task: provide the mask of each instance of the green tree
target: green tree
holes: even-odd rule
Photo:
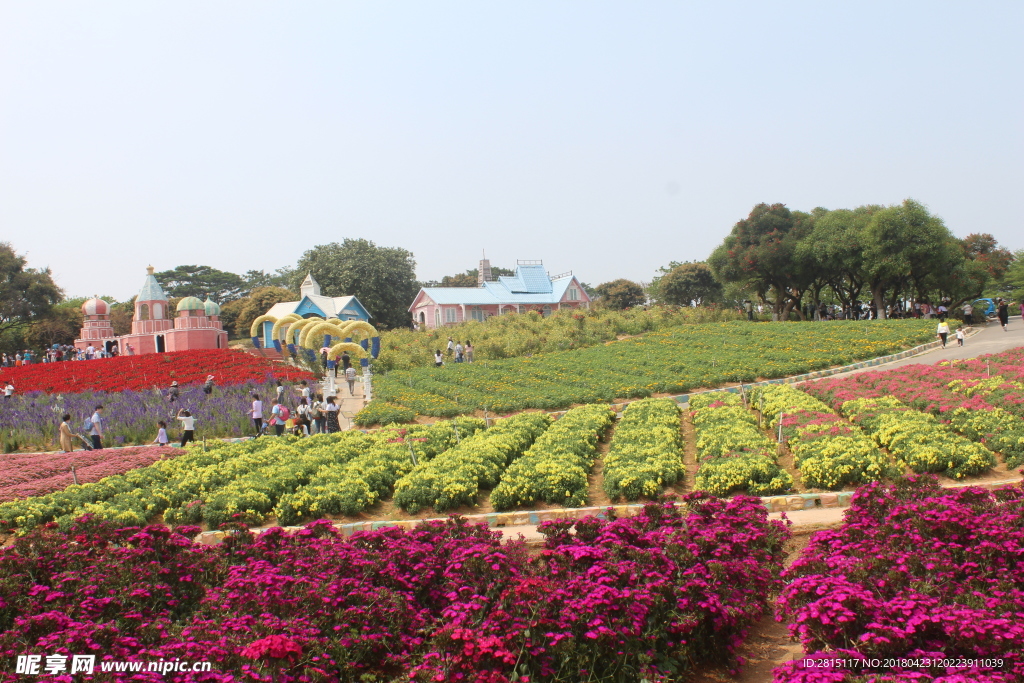
[[[796,250],[801,241],[812,231],[813,217],[805,212],[792,211],[782,204],[769,205],[762,203],[755,206],[747,218],[737,222],[722,244],[713,252],[708,261],[717,281],[725,284],[736,283],[744,290],[755,292],[762,302],[772,307],[774,320],[784,320],[795,306],[798,311],[803,292],[813,281],[815,273],[808,272],[807,261],[797,257]]]
[[[180,298],[190,296],[204,299],[209,296],[220,304],[242,297],[248,289],[243,278],[236,274],[215,269],[209,266],[189,265],[182,265],[173,269],[156,273],[154,276],[170,297]]]
[[[85,318],[80,307],[86,299],[80,298],[61,302],[52,307],[48,312],[33,319],[27,330],[26,340],[32,348],[48,348],[54,344],[72,344],[79,335]]]
[[[277,287],[261,287],[252,291],[248,297],[229,303],[232,308],[230,315],[234,317],[233,328],[236,336],[249,338],[251,323],[258,317],[267,313],[270,308],[280,302],[296,300],[298,296],[296,292],[285,288]],[[224,312],[224,307],[222,307],[222,315]],[[229,329],[225,323],[225,329]]]
[[[722,285],[716,280],[710,267],[704,262],[695,262],[677,263],[673,262],[669,267],[661,269],[664,274],[654,279],[651,287],[654,298],[661,303],[683,306],[698,306],[721,302],[723,295]]]
[[[884,207],[877,205],[865,205],[852,210],[842,209],[834,210],[816,209],[814,213],[814,225],[809,235],[799,243],[796,251],[798,258],[815,263],[825,282],[842,304],[849,305],[860,299],[867,279],[864,264],[864,232],[873,215]],[[814,301],[815,307],[819,302],[819,292],[815,292]]]
[[[63,292],[54,282],[49,268],[43,269],[26,268],[27,260],[16,253],[10,243],[2,242],[0,246],[0,335],[10,332],[23,332],[33,319],[47,314],[53,306],[63,300]]]
[[[638,283],[622,278],[603,283],[594,288],[594,291],[600,299],[601,306],[615,310],[622,310],[646,303],[646,295],[643,288]]]
[[[1013,252],[1013,258],[998,286],[999,292],[1005,296],[1019,302],[1024,296],[1024,249]]]
[[[867,282],[880,319],[886,319],[886,306],[901,292],[915,291],[919,296],[929,279],[951,272],[964,257],[962,248],[940,218],[931,215],[923,205],[908,198],[900,205],[887,207],[874,214],[864,231],[864,259]]]
[[[277,269],[272,273],[267,273],[262,270],[248,270],[242,277],[246,296],[254,289],[265,287],[276,287],[289,288],[295,273],[293,268],[286,266]]]
[[[308,271],[320,283],[324,296],[355,295],[371,314],[371,323],[382,328],[406,327],[411,325],[408,309],[419,288],[415,278],[415,262],[412,253],[402,248],[380,247],[365,239],[346,239],[341,243],[319,245],[305,252],[297,264],[293,285],[297,287]]]

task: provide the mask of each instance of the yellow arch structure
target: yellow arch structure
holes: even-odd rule
[[[312,317],[310,318],[304,318],[289,324],[284,334],[285,342],[293,344],[295,343],[295,334],[301,331],[307,325],[325,321],[321,318],[317,317]]]
[[[276,324],[277,319],[275,316],[265,315],[261,315],[254,320],[250,329],[250,336],[255,338],[259,336],[260,327],[265,322],[275,322]]]
[[[271,335],[271,339],[280,339],[279,332],[282,326],[287,323],[303,319],[297,314],[291,313],[283,316],[277,319],[272,328]]]
[[[358,355],[364,357],[369,353],[358,344],[353,342],[341,342],[331,347],[328,353],[328,360],[336,360],[341,354],[343,352],[347,351]]]
[[[333,336],[344,338],[343,334],[344,330],[340,325],[332,321],[324,321],[317,324],[304,327],[300,333],[299,346],[306,348],[313,348],[310,344],[312,339],[314,339],[321,334],[330,334]]]
[[[359,331],[364,333],[365,337],[368,339],[378,336],[378,333],[374,327],[367,322],[360,320],[352,320],[344,324],[344,329],[346,333],[344,337],[351,337],[353,332]]]

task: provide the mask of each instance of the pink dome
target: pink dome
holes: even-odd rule
[[[102,299],[94,297],[86,301],[82,306],[83,314],[87,316],[104,315],[109,315],[109,304]]]

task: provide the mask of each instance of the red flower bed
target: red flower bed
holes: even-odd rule
[[[105,477],[122,474],[132,469],[147,466],[164,457],[172,457],[184,453],[182,449],[157,446],[142,446],[142,447],[85,451],[4,455],[0,457],[0,468],[4,473],[5,486],[0,486],[0,502],[40,495],[61,490],[74,483],[76,477],[79,484],[96,482]],[[70,471],[75,466],[75,475]]]
[[[203,383],[209,374],[213,374],[218,385],[232,385],[280,379],[290,381],[314,378],[309,372],[240,351],[225,349],[212,349],[100,359],[38,364],[13,368],[0,368],[0,382],[12,381],[18,392],[39,391],[50,393],[75,393],[89,391],[145,390],[157,386],[166,386],[175,381],[182,385]]]

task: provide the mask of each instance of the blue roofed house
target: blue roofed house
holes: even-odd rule
[[[329,297],[321,295],[321,288],[311,274],[307,275],[300,287],[300,300],[275,304],[266,314],[279,318],[290,313],[294,313],[304,318],[319,317],[326,319],[338,319],[344,321],[355,320],[370,321],[370,314],[355,296]],[[263,326],[263,343],[265,348],[274,348],[271,334],[273,323],[265,322]]]
[[[469,320],[482,321],[493,315],[537,311],[546,317],[555,311],[565,308],[589,308],[591,300],[576,277],[570,272],[551,277],[544,268],[542,261],[518,261],[514,275],[492,278],[489,261],[485,259],[480,262],[477,287],[427,287],[420,290],[409,309],[414,323],[422,329],[439,327]]]

